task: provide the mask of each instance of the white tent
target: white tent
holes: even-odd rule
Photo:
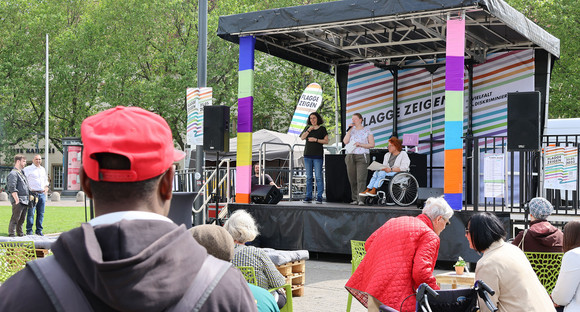
[[[260,146],[265,142],[266,158],[267,161],[276,160],[289,160],[291,147],[295,144],[299,144],[302,146],[296,146],[294,149],[294,155],[295,164],[303,157],[304,143],[298,136],[290,134],[286,134],[264,129],[252,133],[252,161],[258,161]],[[229,144],[230,144],[229,148],[230,152],[226,153],[219,153],[219,159],[229,158],[234,161],[236,160],[237,138],[231,138]],[[216,161],[216,152],[206,152],[205,159],[209,161]]]

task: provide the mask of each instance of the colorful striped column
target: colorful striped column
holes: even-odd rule
[[[444,145],[444,190],[445,198],[453,210],[462,210],[463,177],[463,142],[462,138],[463,134],[464,78],[465,23],[465,19],[448,19],[447,24],[446,59],[445,96],[445,116]]]
[[[252,164],[252,143],[253,121],[253,99],[254,77],[254,59],[255,37],[251,36],[246,36],[239,39],[239,66],[238,89],[238,113],[237,146],[236,189],[236,202],[241,203],[250,203]]]

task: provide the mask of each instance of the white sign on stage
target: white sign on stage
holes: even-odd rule
[[[544,187],[547,189],[575,190],[578,177],[577,165],[578,163],[578,147],[546,147],[544,150]]]
[[[495,153],[484,153],[484,196],[489,197],[504,198],[505,196],[506,177],[505,154]]]

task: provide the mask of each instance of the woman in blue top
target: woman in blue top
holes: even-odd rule
[[[322,173],[323,157],[323,144],[328,144],[328,134],[326,128],[322,126],[323,120],[321,116],[318,113],[314,112],[309,115],[307,125],[300,136],[301,139],[306,141],[304,153],[304,161],[306,172],[306,195],[304,203],[311,203],[313,197],[312,191],[313,185],[312,181],[313,173],[313,168],[315,171],[316,182],[317,188],[317,196],[316,200],[317,204],[322,204],[322,196],[324,188]]]

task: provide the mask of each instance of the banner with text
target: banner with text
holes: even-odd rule
[[[429,138],[431,132],[435,140],[444,140],[445,70],[443,66],[437,69],[432,75],[424,68],[402,69],[398,71],[398,98],[399,103],[397,112],[393,112],[393,76],[390,71],[379,68],[370,63],[350,65],[348,78],[346,120],[350,120],[353,114],[358,112],[362,114],[365,126],[369,127],[374,136],[376,148],[386,148],[388,140],[392,134],[393,118],[397,114],[399,136],[409,133],[418,134],[421,141]],[[473,65],[473,136],[507,136],[507,92],[534,91],[534,52],[530,50],[515,51],[489,54],[485,63]],[[434,143],[434,166],[443,166],[443,143]],[[428,153],[429,144],[423,143],[418,146],[418,153]],[[468,82],[467,77],[464,81],[464,105],[467,105],[467,90]],[[464,132],[467,124],[466,115],[469,109],[464,106]],[[437,61],[443,62],[444,58]]]
[[[576,190],[576,187],[578,176],[577,166],[578,162],[578,147],[546,147],[544,150],[544,187],[547,189]]]
[[[299,100],[288,131],[288,134],[292,134],[299,135],[304,129],[307,124],[308,117],[311,113],[316,111],[322,102],[322,89],[320,85],[316,83],[310,83],[307,87],[302,94]]]
[[[187,102],[187,134],[186,136],[187,142],[190,146],[203,145],[203,107],[212,104],[212,88],[208,87],[203,88],[187,88],[186,96]]]

